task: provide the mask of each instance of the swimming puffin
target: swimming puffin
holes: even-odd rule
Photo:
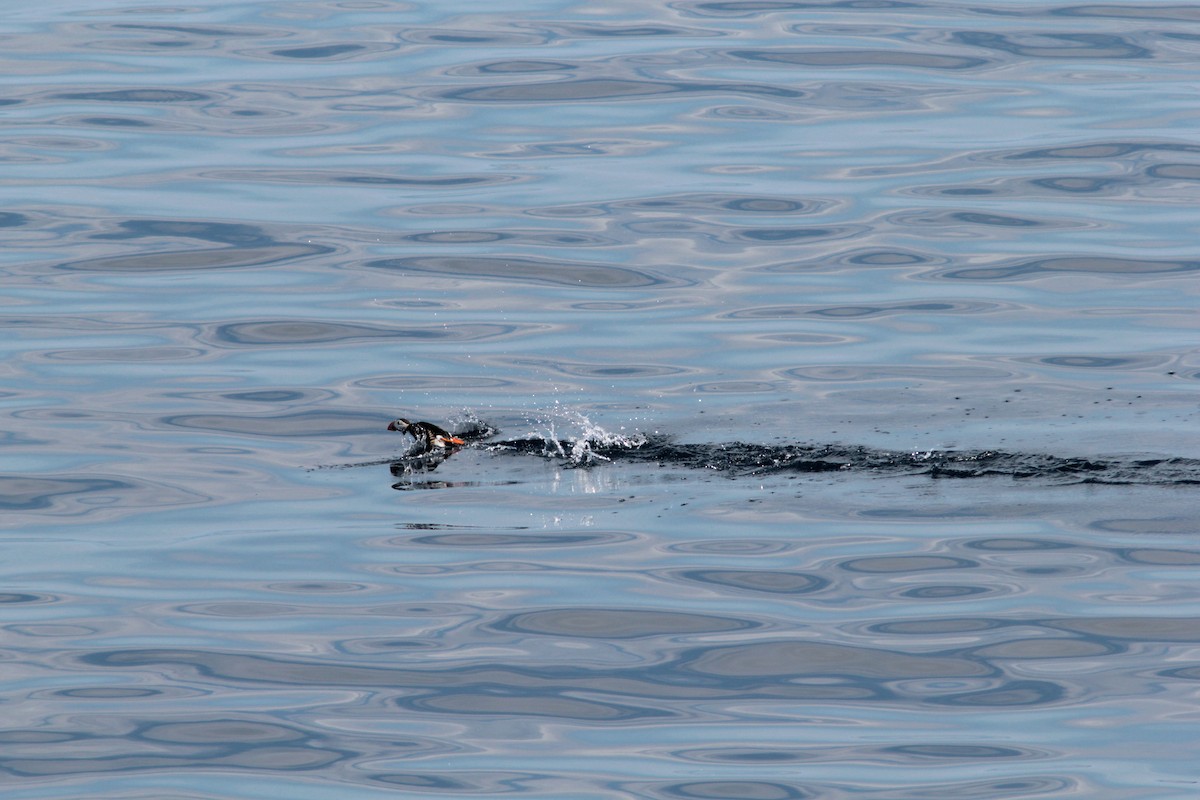
[[[422,446],[419,453],[427,453],[436,448],[444,450],[450,445],[460,445],[465,444],[464,440],[451,434],[442,428],[432,423],[426,422],[412,422],[401,418],[393,421],[388,425],[388,430],[406,433],[413,436]]]

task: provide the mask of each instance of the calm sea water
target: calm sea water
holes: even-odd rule
[[[3,383],[0,785],[6,800],[530,797],[779,800],[794,798],[1195,798],[1200,790],[1200,493],[1196,84],[1200,12],[1190,4],[736,0],[615,3],[190,2],[175,6],[60,0],[4,9],[0,157]],[[444,423],[471,441],[447,459],[418,458],[387,423],[398,416]]]

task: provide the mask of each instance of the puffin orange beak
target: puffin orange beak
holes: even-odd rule
[[[395,422],[393,421],[394,422],[390,422],[386,429],[390,431],[396,431],[400,429],[397,427]]]

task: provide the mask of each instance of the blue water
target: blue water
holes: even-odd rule
[[[1200,161],[1194,103],[1200,12],[1189,5],[747,0],[614,3],[191,2],[176,7],[59,0],[4,10],[0,247],[3,402],[0,781],[6,800],[512,797],[785,800],[791,798],[1194,798],[1199,788],[1200,581],[1196,215]],[[470,440],[448,457],[420,455],[386,424],[397,416],[436,421]]]

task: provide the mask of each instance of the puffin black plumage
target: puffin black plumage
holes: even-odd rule
[[[425,453],[437,448],[443,450],[451,445],[460,445],[465,444],[464,440],[451,434],[441,427],[429,422],[411,422],[400,417],[388,424],[388,430],[406,433],[414,437],[422,446],[420,453]]]

